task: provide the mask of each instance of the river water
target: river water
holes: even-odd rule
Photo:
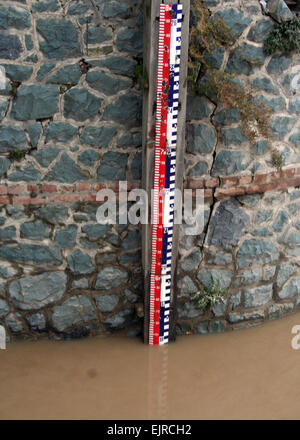
[[[6,350],[0,350],[0,419],[178,419],[273,419],[300,418],[300,351],[291,348],[291,330],[294,325],[300,325],[300,313],[287,318],[250,329],[220,334],[179,337],[176,342],[165,347],[149,347],[142,344],[140,340],[117,336],[104,338],[98,337],[68,342],[46,340],[35,342],[15,342],[8,345]]]

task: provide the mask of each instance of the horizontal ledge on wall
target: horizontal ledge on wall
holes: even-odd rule
[[[110,189],[116,192],[116,196],[118,199],[119,184],[114,182],[105,184],[99,183],[78,183],[72,184],[38,183],[20,183],[16,184],[6,183],[0,184],[0,205],[13,204],[36,205],[49,203],[68,202],[96,202],[96,195],[99,190],[104,189]],[[249,194],[262,193],[273,190],[283,190],[300,186],[300,167],[283,169],[282,172],[274,172],[262,174],[239,176],[231,176],[216,178],[187,178],[183,186],[188,189],[204,189],[204,197],[208,199],[213,197],[218,198]],[[133,189],[140,188],[140,182],[134,182],[127,185],[127,192]]]
[[[273,190],[282,190],[299,186],[300,184],[300,167],[296,167],[284,169],[280,172],[273,172],[261,174],[240,176],[229,176],[217,178],[188,178],[185,182],[185,188],[190,189],[215,189],[214,197],[219,198],[241,195],[248,194],[262,193]]]
[[[18,204],[25,205],[38,205],[61,202],[97,202],[96,198],[97,192],[103,189],[110,189],[116,192],[116,198],[118,198],[119,184],[117,183],[106,184],[96,183],[92,184],[88,183],[62,184],[49,183],[30,183],[12,184],[6,183],[4,184],[0,184],[0,205],[6,205],[10,204],[14,205]],[[127,192],[140,187],[140,182],[127,184]]]

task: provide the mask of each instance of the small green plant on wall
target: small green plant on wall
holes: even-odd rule
[[[196,307],[202,310],[213,307],[219,303],[224,302],[226,297],[226,290],[221,288],[220,284],[220,280],[215,281],[211,275],[211,279],[209,287],[201,286],[199,291],[194,294],[191,299],[194,303]]]
[[[249,141],[253,147],[256,141],[260,136],[268,140],[271,136],[271,131],[269,121],[271,114],[271,110],[262,102],[257,100],[253,91],[250,87],[244,88],[232,81],[232,76],[222,72],[214,70],[215,71],[209,71],[207,77],[208,79],[207,86],[210,91],[214,91],[217,97],[217,101],[223,104],[226,109],[236,109],[240,115],[241,121],[241,130],[243,134]]]
[[[284,159],[283,154],[275,150],[272,152],[271,159],[272,165],[276,168],[278,172],[281,172],[284,164]]]
[[[288,21],[284,21],[280,23],[276,23],[271,31],[267,37],[264,41],[264,50],[266,54],[270,55],[276,52],[280,52],[293,53],[299,52],[300,48],[300,21],[296,17],[292,20]]]
[[[25,151],[16,150],[12,150],[9,154],[9,159],[12,160],[21,161],[25,156],[27,152]]]

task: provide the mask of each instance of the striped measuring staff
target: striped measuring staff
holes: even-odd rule
[[[150,306],[149,329],[149,345],[160,345],[167,344],[169,340],[169,327],[170,305],[172,282],[171,268],[174,212],[175,183],[176,167],[177,126],[179,91],[179,77],[181,44],[182,4],[160,4],[159,43],[158,58],[156,119],[155,154],[153,204],[152,253],[150,280]]]

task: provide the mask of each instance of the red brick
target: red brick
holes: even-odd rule
[[[283,180],[283,181],[278,182],[276,188],[276,189],[280,190],[284,190],[290,187],[289,182],[287,180]]]
[[[221,180],[222,186],[226,187],[230,187],[234,186],[238,184],[238,177],[234,176],[230,176],[232,177],[223,177]]]
[[[246,192],[246,194],[253,194],[258,193],[261,191],[259,190],[260,186],[258,185],[257,185],[251,184],[253,185],[250,185],[245,188]]]
[[[48,202],[75,202],[80,201],[80,195],[76,194],[55,194],[48,196],[47,199]]]
[[[81,194],[80,196],[80,200],[86,202],[96,202],[96,194]]]
[[[26,205],[30,204],[31,200],[31,197],[29,196],[14,196],[13,198],[13,202],[14,206],[16,204]]]
[[[298,177],[294,177],[294,179],[292,179],[293,183],[293,186],[298,187],[296,186],[300,186],[300,174]]]
[[[57,186],[54,184],[42,184],[42,187],[41,188],[42,192],[46,193],[50,193],[57,192]]]
[[[63,194],[58,197],[62,198],[60,200],[68,202],[75,202],[80,201],[80,195],[78,194]]]
[[[25,205],[40,205],[45,203],[46,199],[41,197],[37,197],[21,196],[14,196],[13,199],[13,203],[14,205],[18,204]]]
[[[96,183],[98,184],[94,184],[92,188],[93,190],[93,191],[97,192],[102,189],[106,188],[106,185],[104,184]]]
[[[241,195],[245,194],[245,188],[243,187],[237,187],[233,188],[217,188],[215,195],[216,198],[226,197],[233,196]]]
[[[44,197],[32,197],[30,200],[30,204],[33,205],[41,205],[45,203],[46,203],[46,198]]]
[[[39,192],[39,188],[40,189],[39,185],[35,184],[28,184],[27,187],[27,191],[31,193],[35,193]]]
[[[59,192],[74,192],[74,186],[72,185],[60,185],[59,188]]]
[[[213,193],[212,189],[205,189],[204,192],[204,198],[207,199],[211,198],[213,197]]]
[[[0,204],[10,204],[10,197],[8,196],[0,196]]]
[[[281,175],[280,171],[276,171],[278,172],[273,172],[269,174],[269,179],[271,182],[280,180],[281,176]]]
[[[7,194],[7,186],[5,185],[0,185],[0,194]]]
[[[186,187],[189,189],[200,189],[204,188],[204,183],[203,179],[197,179],[189,178],[191,179],[187,179],[186,183]]]
[[[17,184],[15,185],[9,185],[8,189],[8,193],[11,194],[20,194],[25,192],[25,190],[26,190],[24,185],[21,185]]]
[[[246,176],[243,176],[239,178],[239,185],[243,185],[250,184],[252,181],[252,176],[250,175]]]
[[[261,185],[259,185],[259,191],[257,191],[261,193],[277,189],[278,187],[278,182],[274,182],[272,183],[268,183]]]
[[[287,169],[282,172],[282,177],[285,178],[292,178],[295,174],[295,168],[289,168],[291,169]]]
[[[219,179],[217,178],[210,178],[212,179],[208,179],[204,181],[206,189],[207,188],[215,188],[219,186]]]
[[[254,177],[253,182],[256,183],[266,183],[267,181],[268,175],[266,174],[256,174]]]
[[[289,187],[296,187],[300,185],[300,176],[297,176],[293,178],[287,180],[288,186]]]
[[[92,186],[88,183],[80,183],[76,184],[76,187],[77,191],[82,192],[86,191],[90,191],[91,187]]]

